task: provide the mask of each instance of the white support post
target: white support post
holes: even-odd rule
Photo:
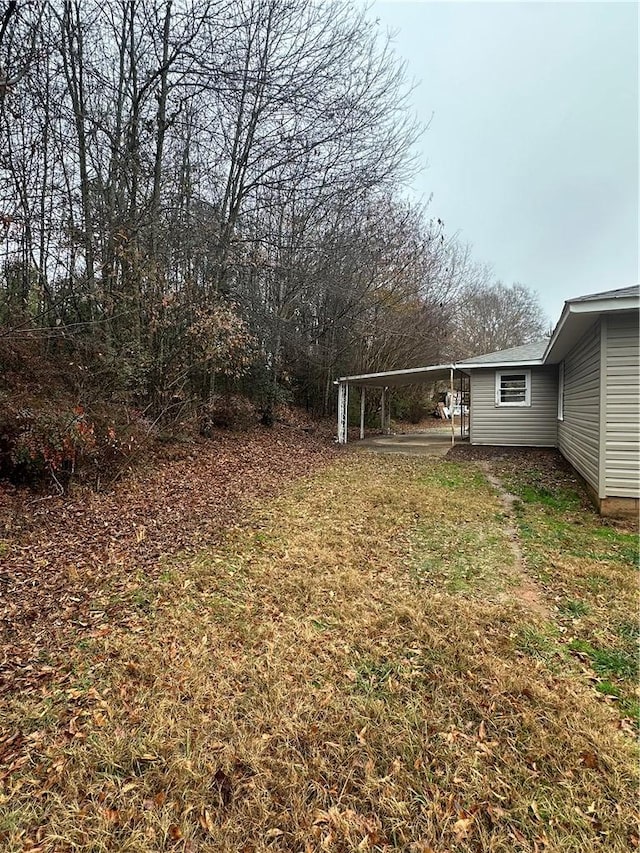
[[[383,387],[381,394],[381,428],[382,434],[386,434],[386,388]]]
[[[364,439],[365,431],[365,386],[361,386],[360,407],[360,440]]]
[[[450,408],[451,430],[451,441],[452,447],[455,443],[455,433],[454,410],[455,403],[454,388],[454,371],[453,366],[450,370],[450,391],[451,397]]]
[[[387,404],[386,413],[386,418],[385,433],[390,435],[391,411],[391,397],[390,390],[387,386],[386,391],[386,400]]]
[[[338,389],[338,444],[346,444],[348,439],[348,383],[340,382]]]

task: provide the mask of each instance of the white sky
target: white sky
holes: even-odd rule
[[[556,2],[426,2],[402,0],[374,0],[369,12],[383,31],[395,31],[394,50],[407,62],[407,75],[418,84],[413,94],[414,109],[423,122],[432,122],[421,143],[421,158],[426,167],[413,182],[412,191],[426,200],[433,193],[429,214],[442,218],[448,230],[472,245],[474,260],[492,265],[496,277],[509,284],[516,280],[537,290],[551,322],[557,321],[565,298],[638,283],[638,6],[634,3]]]

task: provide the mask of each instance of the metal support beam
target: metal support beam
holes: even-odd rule
[[[338,388],[338,444],[346,444],[348,439],[348,391],[349,387],[347,383],[340,382]]]
[[[390,390],[388,387],[385,389],[386,393],[386,404],[387,402],[386,410],[386,414],[385,433],[390,435],[391,411],[391,399],[390,401],[391,395]]]
[[[365,431],[365,387],[362,385],[360,395],[360,440],[364,439]]]
[[[455,443],[455,432],[454,411],[455,403],[454,380],[454,371],[453,366],[450,370],[450,392],[451,396],[450,401],[450,409],[451,431],[451,441],[452,447]]]
[[[386,388],[383,387],[381,394],[381,430],[382,434],[386,434]]]

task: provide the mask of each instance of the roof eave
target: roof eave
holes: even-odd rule
[[[608,298],[588,301],[566,301],[560,318],[552,334],[544,354],[542,363],[546,363],[555,356],[555,351],[560,347],[562,334],[570,317],[574,316],[591,314],[596,315],[621,311],[638,310],[640,306],[640,298],[637,294],[628,296]]]
[[[536,366],[543,366],[545,362],[541,359],[529,359],[524,361],[484,362],[468,362],[456,364],[456,368],[464,370],[469,369],[492,368],[508,368]]]

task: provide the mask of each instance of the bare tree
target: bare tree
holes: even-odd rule
[[[402,200],[402,185],[414,168],[413,145],[420,131],[411,115],[403,66],[364,12],[341,0],[117,0],[38,0],[8,7],[0,17],[0,113],[1,317],[11,335],[27,327],[42,334],[44,347],[80,348],[100,382],[159,412],[174,395],[208,401],[214,387],[236,384],[254,361],[244,390],[272,402],[286,395],[326,412],[331,406],[335,373],[438,359],[448,344],[452,308],[462,285],[475,277],[464,251],[446,237],[441,224]],[[224,353],[237,368],[225,369]]]
[[[538,294],[518,282],[508,287],[500,282],[491,283],[483,281],[466,287],[459,300],[452,347],[456,357],[461,358],[492,352],[532,342],[544,338],[549,322],[540,305]]]

